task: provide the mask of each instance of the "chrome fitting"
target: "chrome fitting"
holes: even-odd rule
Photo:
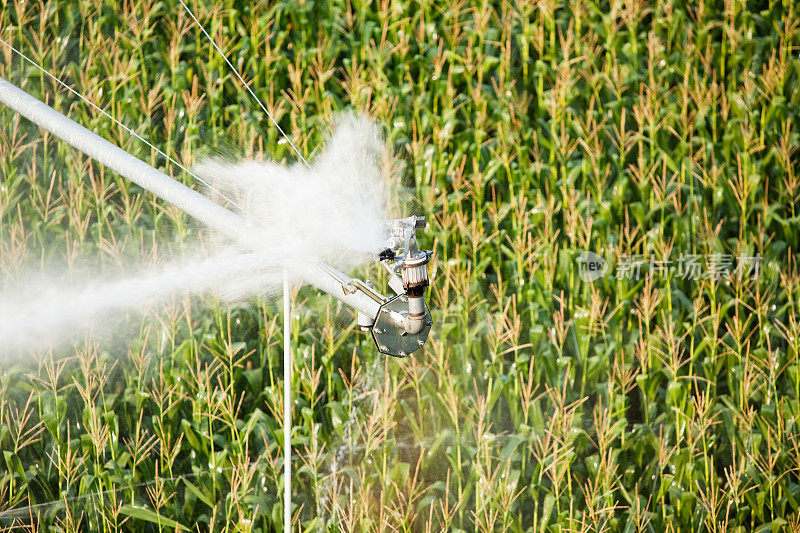
[[[431,257],[425,251],[421,251],[415,256],[404,259],[403,261],[401,273],[403,285],[407,292],[411,296],[416,296],[415,292],[419,292],[429,285],[427,266]]]

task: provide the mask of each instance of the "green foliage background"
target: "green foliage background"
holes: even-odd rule
[[[396,155],[395,166],[431,223],[422,243],[435,250],[431,302],[437,326],[425,351],[403,360],[385,360],[353,327],[353,316],[331,299],[304,288],[295,295],[294,423],[296,528],[304,530],[658,531],[798,528],[800,377],[798,158],[800,20],[791,2],[576,1],[506,2],[192,2],[190,4],[240,71],[307,155],[315,153],[334,112],[352,108],[379,120]],[[277,530],[281,523],[281,350],[276,304],[266,298],[236,306],[185,298],[154,313],[114,342],[89,335],[74,347],[2,364],[0,383],[0,528],[74,531]],[[229,146],[241,153],[294,160],[288,148],[176,2],[30,2],[2,0],[0,35],[170,154],[188,163],[208,147]],[[109,273],[130,261],[151,262],[195,238],[196,229],[185,216],[15,116],[0,108],[0,264],[5,285],[46,266],[99,259]],[[726,257],[761,256],[758,275],[686,278],[676,269],[657,269],[637,280],[608,275],[591,284],[579,280],[576,258],[589,249],[615,264],[636,254],[653,267],[689,254],[700,256],[705,272]],[[159,168],[174,169],[1,46],[0,74]]]

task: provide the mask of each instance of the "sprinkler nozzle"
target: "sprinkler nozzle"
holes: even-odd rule
[[[406,218],[387,221],[385,232],[387,248],[376,255],[378,259],[390,273],[389,285],[398,295],[382,306],[373,328],[373,334],[380,351],[395,356],[404,357],[423,346],[425,342],[432,323],[424,297],[425,289],[430,283],[427,268],[432,252],[418,249],[416,238],[416,230],[426,227],[425,217],[412,216]]]
[[[429,284],[427,265],[431,256],[425,251],[419,252],[413,257],[406,258],[403,262],[401,273],[405,293],[408,297],[408,314],[403,326],[404,331],[409,334],[417,334],[424,328],[427,312],[424,300],[425,289]]]
[[[339,284],[344,294],[361,293],[379,305],[376,317],[360,308],[357,317],[358,326],[363,331],[370,331],[380,352],[397,357],[405,357],[424,346],[433,323],[424,298],[426,288],[430,283],[427,268],[433,252],[417,249],[416,230],[426,227],[425,217],[412,216],[405,218],[386,221],[385,230],[385,245],[375,255],[375,259],[381,263],[390,274],[389,285],[397,295],[391,298],[382,295],[372,287],[372,283],[350,278],[329,267],[322,266]]]

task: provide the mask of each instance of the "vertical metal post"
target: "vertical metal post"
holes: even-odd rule
[[[291,432],[292,427],[291,410],[292,405],[291,382],[292,363],[291,340],[291,324],[290,291],[288,272],[284,271],[283,276],[283,307],[284,361],[283,392],[284,416],[284,532],[289,533],[291,529]]]

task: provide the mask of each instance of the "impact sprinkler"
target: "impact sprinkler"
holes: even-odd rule
[[[358,324],[362,331],[371,332],[379,352],[396,357],[405,357],[424,345],[432,325],[432,321],[424,296],[429,280],[427,266],[433,252],[417,249],[416,230],[426,227],[425,217],[412,216],[405,218],[386,221],[384,234],[386,247],[377,252],[375,257],[386,269],[390,276],[388,284],[396,296],[388,297],[375,290],[371,281],[364,281],[357,279],[342,279],[341,274],[326,266],[325,270],[340,284],[344,294],[353,294],[360,291],[379,305],[375,315],[359,309],[357,316]]]
[[[386,226],[387,240],[389,246],[378,254],[377,258],[390,274],[389,286],[397,294],[383,304],[372,328],[372,334],[380,352],[395,356],[404,357],[425,345],[432,324],[432,320],[424,298],[425,290],[429,283],[427,267],[432,254],[431,250],[418,250],[415,231],[426,227],[425,217],[412,216],[407,218],[389,221]]]
[[[396,295],[388,298],[373,288],[372,283],[352,278],[328,265],[316,263],[292,273],[321,290],[330,294],[356,310],[358,323],[363,330],[370,331],[380,352],[397,357],[405,357],[424,346],[433,323],[424,299],[425,288],[429,285],[427,266],[432,252],[418,249],[415,231],[426,226],[424,217],[411,216],[387,221],[384,230],[385,246],[376,252],[376,258],[390,273],[389,286]],[[259,229],[228,209],[173,179],[87,129],[0,77],[0,103],[4,104],[85,154],[156,195],[247,248],[253,248],[260,240]]]

